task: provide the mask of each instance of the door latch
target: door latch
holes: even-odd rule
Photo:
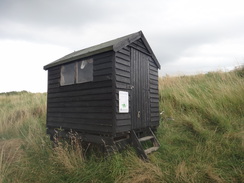
[[[140,111],[138,111],[137,117],[140,118]]]

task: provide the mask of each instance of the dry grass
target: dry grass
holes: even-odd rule
[[[53,148],[45,129],[46,111],[46,94],[16,93],[12,95],[0,95],[0,183],[18,182],[22,183],[33,182],[43,183],[50,182],[73,182],[114,182],[118,183],[133,182],[139,183],[158,182],[170,182],[175,183],[190,182],[195,183],[215,182],[219,183],[232,182],[244,182],[244,158],[243,154],[244,150],[244,80],[241,73],[230,72],[232,73],[209,73],[205,75],[159,78],[160,98],[160,112],[163,111],[157,135],[161,145],[159,150],[151,154],[149,162],[145,162],[138,158],[132,150],[128,150],[122,153],[116,153],[106,158],[97,155],[98,151],[92,151],[84,158],[79,142],[72,146],[66,143]]]
[[[22,161],[24,162],[25,153],[22,147],[37,138],[35,135],[37,130],[40,131],[39,118],[43,118],[45,116],[46,108],[46,99],[45,95],[41,94],[19,93],[20,94],[8,95],[0,95],[0,151],[1,155],[0,158],[0,162],[1,182],[5,182],[10,179],[12,174],[17,170],[18,172],[17,164]],[[14,181],[18,181],[17,179]]]
[[[212,168],[214,167],[208,166],[206,169],[206,175],[208,178],[210,182],[222,183],[226,183],[226,181],[222,178],[220,176],[217,172],[219,170]]]
[[[72,145],[67,144],[69,143],[63,142],[65,143],[59,143],[57,147],[54,148],[54,151],[51,157],[51,159],[52,159],[57,162],[60,166],[61,168],[62,166],[64,170],[71,172],[81,167],[84,162],[84,158],[82,150],[82,148],[79,143],[76,143]]]
[[[20,131],[25,124],[28,123],[28,119],[33,118],[40,118],[45,116],[46,110],[46,99],[45,95],[41,94],[35,94],[23,93],[25,94],[20,94],[11,96],[5,95],[0,95],[0,128],[0,135],[6,138],[17,136],[22,133]]]
[[[164,174],[159,166],[150,162],[146,162],[140,159],[133,154],[129,153],[130,158],[125,159],[126,162],[125,163],[127,167],[127,169],[126,173],[118,178],[117,178],[116,182],[121,183],[126,183],[130,182],[137,183],[158,183],[165,182],[164,179]]]
[[[19,139],[12,139],[8,140],[0,141],[0,178],[0,182],[4,182],[4,181],[11,172],[13,170],[11,167],[11,165],[15,163],[20,161],[23,156],[23,151],[21,148],[22,143],[23,145],[23,141]]]

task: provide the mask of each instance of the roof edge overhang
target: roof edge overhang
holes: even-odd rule
[[[129,37],[121,41],[114,45],[113,46],[113,50],[116,52],[127,46],[137,40],[141,38],[142,32],[143,31],[139,31],[139,32],[133,34]]]
[[[113,46],[113,50],[116,52],[132,43],[137,40],[139,39],[143,39],[142,40],[150,53],[158,68],[159,69],[161,69],[161,66],[152,50],[144,35],[142,31],[140,31],[136,33],[124,40],[118,43]]]
[[[141,31],[141,38],[143,41],[145,45],[151,54],[152,57],[155,62],[156,66],[157,64],[158,69],[161,69],[161,66],[154,53],[146,39],[143,33]]]
[[[88,52],[81,55],[74,56],[70,58],[66,59],[62,59],[65,57],[63,57],[51,63],[44,66],[43,69],[46,70],[47,70],[52,67],[60,65],[74,61],[80,59],[91,56],[97,54],[102,53],[104,52],[113,50],[113,47],[111,46],[109,46],[107,47],[93,51],[88,51]],[[67,56],[66,54],[65,58]]]
[[[103,43],[99,45],[94,46],[75,52],[69,54],[55,61],[48,64],[43,67],[44,70],[47,70],[52,67],[64,64],[80,59],[108,51],[112,51],[116,52],[129,45],[135,41],[139,39],[143,39],[142,40],[150,53],[150,54],[155,62],[155,63],[160,70],[161,67],[156,57],[148,43],[145,37],[141,31],[138,32],[134,33],[127,36],[122,37],[114,40]],[[117,41],[113,43],[115,44],[105,44],[113,41]],[[99,48],[100,46],[100,50]]]

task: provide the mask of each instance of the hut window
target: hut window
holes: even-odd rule
[[[74,84],[75,82],[75,66],[76,64],[74,63],[70,63],[72,64],[63,65],[61,68],[61,77],[60,84],[61,86],[66,85]]]
[[[86,82],[93,81],[93,59],[88,59],[86,60],[85,60],[78,62],[77,73],[77,83],[82,83]]]
[[[62,66],[61,69],[61,77],[60,84],[61,86],[74,84],[77,83],[83,83],[91,81],[93,81],[93,59],[86,59],[88,60],[83,60],[81,61],[68,64]]]

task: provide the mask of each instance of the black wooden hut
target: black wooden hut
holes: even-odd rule
[[[66,134],[70,130],[75,131],[81,135],[83,140],[93,142],[111,144],[124,139],[130,139],[135,146],[139,146],[141,142],[150,139],[154,145],[150,148],[144,151],[139,147],[140,155],[145,158],[147,153],[157,149],[159,145],[153,133],[159,125],[159,106],[158,83],[158,69],[160,69],[160,65],[142,32],[140,31],[135,33],[113,40],[94,46],[71,53],[45,66],[44,69],[48,71],[47,116],[47,133],[53,136],[56,129],[61,129],[62,134]]]

